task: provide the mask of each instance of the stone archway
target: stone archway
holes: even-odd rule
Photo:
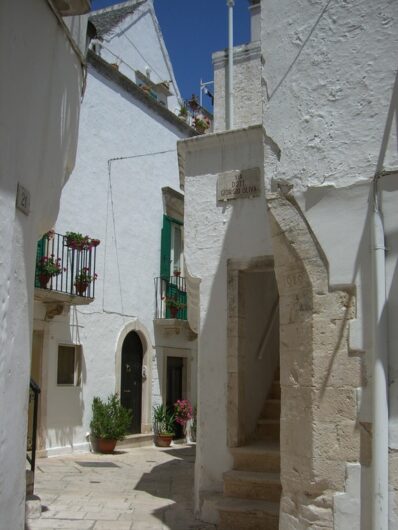
[[[362,385],[361,358],[349,350],[348,333],[350,319],[355,318],[355,302],[354,289],[330,290],[328,279],[328,264],[316,239],[298,206],[292,201],[278,194],[268,196],[269,213],[274,253],[275,271],[280,299],[280,372],[282,401],[281,420],[281,480],[283,489],[280,512],[280,528],[287,529],[317,528],[334,529],[333,495],[345,491],[346,469],[347,462],[360,462],[361,450],[361,433],[357,418],[356,388]]]

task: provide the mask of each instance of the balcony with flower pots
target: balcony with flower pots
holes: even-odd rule
[[[64,304],[75,305],[84,305],[93,302],[95,295],[95,285],[97,277],[96,270],[96,259],[97,247],[101,242],[97,239],[91,238],[76,232],[68,232],[64,235],[49,231],[38,242],[37,249],[35,279],[35,300],[47,303],[55,303],[59,311],[53,309],[57,315]]]
[[[155,289],[155,310],[154,321],[155,325],[158,329],[162,329],[165,334],[180,334],[182,331],[188,335],[192,341],[192,332],[190,329],[187,318],[187,297],[186,280],[177,273],[170,277],[158,277],[154,279]]]

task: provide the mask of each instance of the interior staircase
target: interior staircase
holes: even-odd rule
[[[224,473],[224,497],[218,502],[219,518],[219,530],[279,530],[279,507],[281,494],[280,471],[280,448],[279,443],[281,399],[279,373],[279,366],[257,425],[254,440],[246,445],[231,449],[234,460],[233,470]]]

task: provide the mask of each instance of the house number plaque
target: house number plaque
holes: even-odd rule
[[[26,215],[29,215],[30,211],[30,194],[29,190],[28,190],[20,184],[18,182],[17,188],[16,207]]]
[[[253,168],[240,171],[237,170],[229,171],[219,174],[217,182],[217,201],[224,201],[241,198],[246,198],[257,197],[261,195],[261,176],[259,168]]]

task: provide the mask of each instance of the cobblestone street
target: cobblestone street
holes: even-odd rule
[[[193,514],[193,480],[195,453],[195,447],[188,445],[177,445],[167,449],[144,447],[130,449],[124,448],[112,455],[90,454],[78,454],[37,460],[35,492],[42,500],[42,513],[40,518],[28,520],[26,530],[49,529],[106,530],[200,530],[216,528],[194,520]]]

